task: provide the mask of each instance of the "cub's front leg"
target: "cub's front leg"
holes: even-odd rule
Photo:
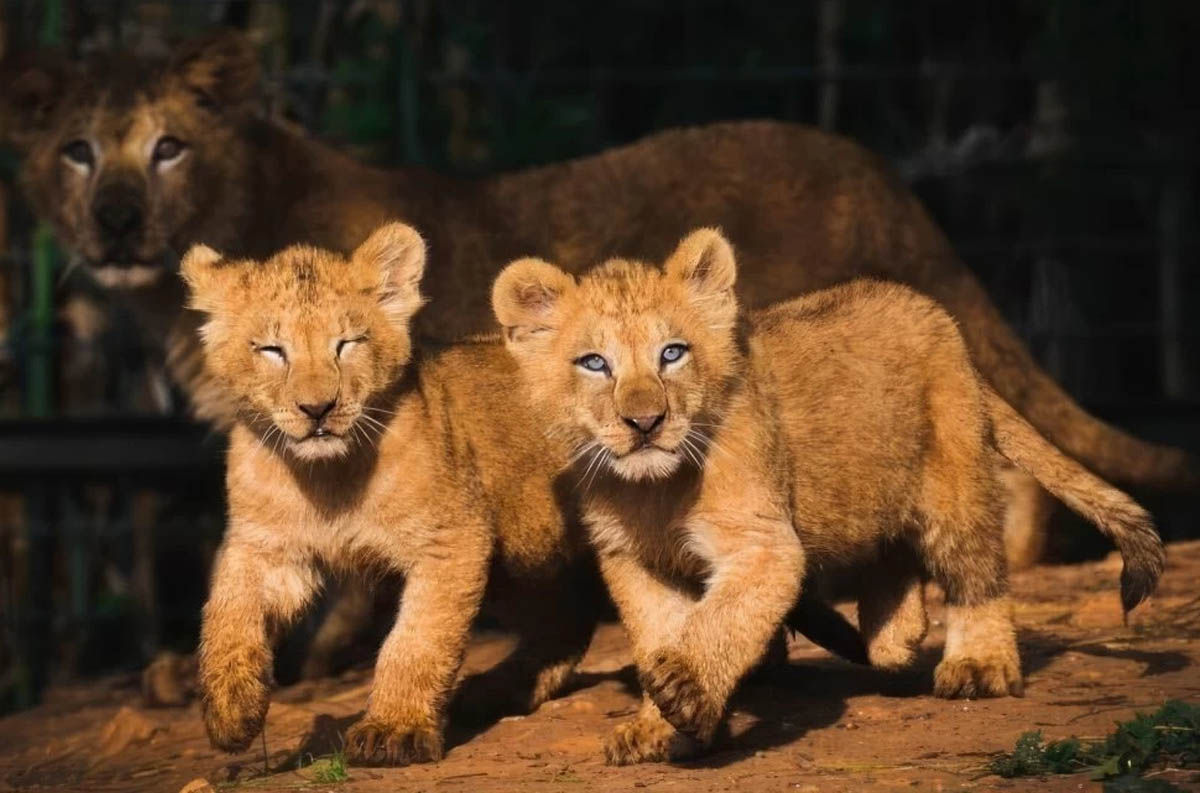
[[[609,545],[598,549],[598,558],[603,578],[618,609],[622,623],[629,637],[638,671],[645,670],[664,649],[678,644],[680,630],[695,604],[694,599],[645,567],[632,551],[622,545]],[[605,753],[608,764],[618,765],[669,760],[696,753],[701,747],[692,739],[678,734],[673,726],[665,720],[648,694],[636,718],[617,726],[606,742]]]
[[[790,523],[759,511],[741,511],[727,519],[708,519],[690,528],[697,540],[694,547],[704,549],[711,570],[706,591],[680,628],[678,645],[662,647],[641,669],[642,684],[669,723],[705,744],[710,742],[724,715],[727,703],[740,679],[760,660],[771,638],[798,597],[804,570],[804,553]]]
[[[440,760],[444,751],[443,737],[446,706],[465,651],[471,623],[478,612],[486,581],[491,544],[486,531],[472,528],[460,542],[447,543],[443,535],[428,545],[423,558],[406,570],[402,601],[397,621],[380,649],[366,715],[347,732],[347,748],[351,758],[360,763],[397,765]],[[448,535],[448,528],[434,533]]]
[[[261,729],[268,709],[272,659],[271,632],[288,624],[309,601],[318,583],[313,569],[303,560],[288,556],[280,550],[240,540],[240,528],[233,524],[216,562],[209,598],[203,611],[198,674],[204,720],[212,745],[229,752],[244,751]]]

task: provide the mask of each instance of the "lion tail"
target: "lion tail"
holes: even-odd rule
[[[1127,613],[1154,591],[1165,565],[1165,550],[1150,514],[1125,493],[1110,485],[1064,454],[1047,440],[990,387],[985,385],[985,396],[995,444],[1003,456],[1035,478],[1044,487],[1074,511],[1095,525],[1117,545],[1124,563],[1121,579],[1122,604]]]

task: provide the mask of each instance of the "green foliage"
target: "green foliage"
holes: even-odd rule
[[[1039,731],[1025,732],[1018,738],[1013,752],[996,757],[988,766],[991,772],[1006,778],[1074,773],[1089,770],[1096,779],[1107,779],[1140,774],[1154,767],[1169,765],[1175,768],[1200,766],[1200,706],[1172,699],[1152,714],[1137,714],[1130,721],[1117,723],[1114,732],[1102,740],[1088,741],[1075,738],[1047,742]],[[1113,787],[1120,790],[1153,790],[1153,786],[1130,787],[1126,785]]]
[[[332,754],[315,758],[309,757],[311,763],[306,767],[311,773],[310,781],[321,784],[329,784],[345,782],[350,779],[345,756],[343,752],[339,751]]]

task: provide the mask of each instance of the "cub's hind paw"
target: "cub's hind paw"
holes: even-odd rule
[[[442,731],[436,727],[425,725],[420,726],[392,725],[368,715],[353,726],[347,733],[347,754],[353,762],[362,765],[389,765],[394,766],[439,761],[444,755]]]
[[[934,694],[944,698],[981,698],[1007,696],[1023,696],[1023,682],[1018,661],[1003,654],[983,657],[956,657],[944,658],[934,670]]]
[[[666,720],[677,729],[705,744],[710,742],[722,718],[724,709],[723,704],[714,702],[697,679],[690,665],[681,657],[671,651],[662,651],[656,655],[641,676],[644,689],[658,707]]]

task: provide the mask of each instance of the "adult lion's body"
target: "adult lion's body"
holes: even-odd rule
[[[476,181],[460,181],[417,170],[386,171],[368,168],[292,130],[260,119],[250,110],[257,80],[255,54],[240,38],[219,37],[187,46],[170,63],[121,62],[65,77],[51,68],[18,73],[2,121],[26,151],[23,178],[27,192],[73,251],[139,308],[152,344],[164,339],[172,370],[202,418],[227,422],[228,409],[205,376],[195,335],[196,318],[183,310],[182,290],[171,278],[153,278],[149,268],[171,264],[176,253],[199,241],[233,256],[261,256],[299,242],[347,252],[385,219],[403,217],[430,240],[432,262],[422,288],[432,300],[416,321],[417,330],[448,338],[488,327],[487,285],[505,261],[520,255],[546,255],[572,272],[611,255],[663,256],[681,227],[721,226],[741,252],[740,298],[751,308],[865,274],[900,281],[934,297],[957,318],[979,369],[1006,399],[1059,446],[1107,479],[1167,488],[1197,482],[1191,459],[1177,450],[1142,443],[1086,414],[1039,368],[916,200],[878,158],[847,141],[801,125],[766,122],[731,123],[664,132],[633,144],[574,161]],[[123,199],[139,209],[144,228],[137,234],[101,223]],[[88,153],[70,148],[83,127],[96,142]],[[173,159],[159,158],[162,141]]]

